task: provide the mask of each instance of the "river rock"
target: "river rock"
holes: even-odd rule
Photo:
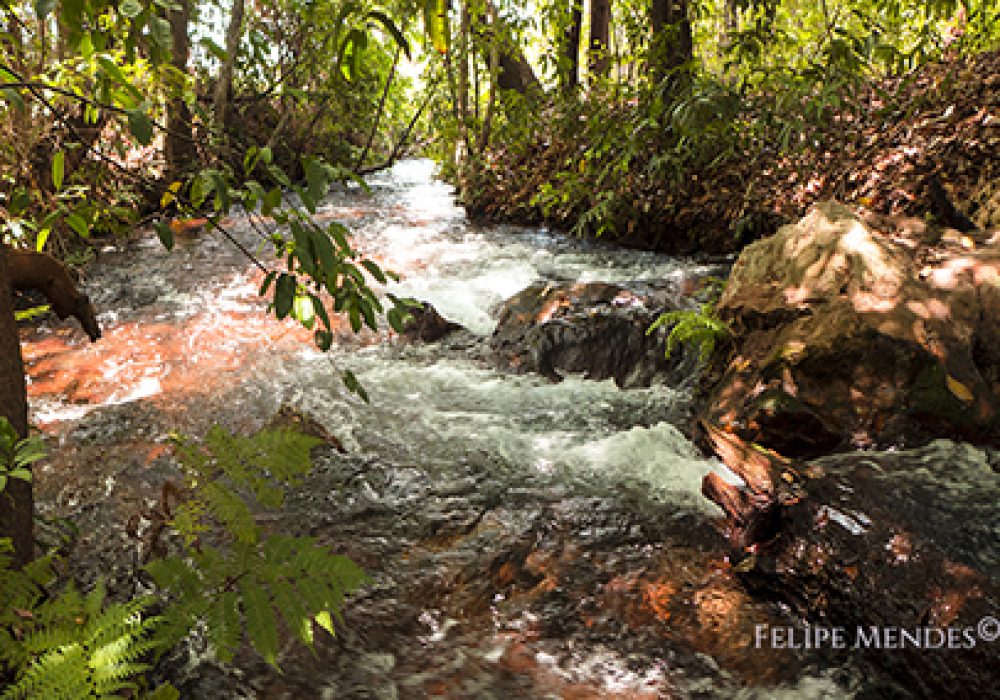
[[[979,443],[997,444],[1000,437],[997,418],[1000,368],[1000,245],[951,231],[931,237],[881,233],[864,224],[847,206],[832,202],[816,205],[803,219],[746,248],[738,258],[716,310],[734,331],[726,352],[719,353],[705,378],[698,415],[789,456],[809,456],[840,447],[922,443],[933,437],[961,437]]]
[[[654,378],[684,364],[690,374],[694,363],[679,350],[670,359],[664,356],[664,336],[662,332],[647,335],[646,331],[662,311],[672,308],[668,296],[661,292],[636,292],[617,285],[600,282],[580,283],[561,283],[539,282],[526,288],[505,302],[500,310],[497,327],[489,343],[495,360],[503,368],[521,372],[537,372],[555,381],[562,379],[560,372],[582,372],[587,379],[602,380],[612,377],[619,387],[648,386]]]
[[[403,326],[403,331],[400,335],[403,339],[412,341],[435,342],[455,331],[464,329],[462,325],[446,320],[429,302],[421,302],[421,306],[413,306],[408,308],[409,316]]]

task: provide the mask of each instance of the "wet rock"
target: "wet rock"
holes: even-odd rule
[[[634,292],[620,286],[601,282],[585,283],[557,283],[537,282],[506,301],[500,310],[498,324],[490,343],[494,359],[500,366],[520,372],[537,372],[555,381],[562,379],[560,372],[582,372],[587,379],[603,380],[612,377],[619,387],[648,386],[656,376],[693,364],[678,351],[669,359],[664,357],[664,338],[662,333],[647,335],[646,331],[660,313],[670,308],[667,294]]]
[[[867,226],[846,207],[832,202],[817,205],[804,219],[745,249],[734,267],[717,312],[735,330],[728,354],[720,355],[708,373],[698,414],[714,423],[730,426],[747,438],[791,456],[816,455],[837,447],[922,443],[934,437],[955,436],[978,442],[997,444],[1000,439],[997,412],[1000,405],[1000,331],[994,321],[1000,312],[1000,244],[977,243],[959,233],[931,247],[926,241],[879,233]]]
[[[407,340],[429,342],[436,342],[451,333],[463,329],[462,325],[446,320],[429,302],[422,302],[421,306],[408,308],[410,317],[404,324],[404,329],[401,337]]]
[[[726,464],[744,479],[747,510],[736,505],[741,499],[711,478],[706,478],[706,493],[730,514],[730,532],[736,535],[742,581],[757,595],[782,601],[814,625],[843,628],[846,645],[885,676],[894,679],[899,697],[996,697],[1000,677],[994,627],[980,622],[995,616],[1000,603],[1000,561],[996,546],[1000,516],[1000,477],[990,467],[990,455],[971,446],[942,440],[916,450],[881,453],[852,453],[826,457],[806,465],[766,453],[724,433],[714,433],[715,445]],[[753,512],[770,511],[768,528],[747,528],[755,520]]]

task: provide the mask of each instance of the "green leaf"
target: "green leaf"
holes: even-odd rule
[[[293,309],[293,317],[297,319],[305,328],[311,329],[315,323],[315,310],[312,301],[309,296],[296,296],[294,300]]]
[[[381,268],[374,262],[366,259],[361,261],[360,264],[381,284],[386,284],[388,280]]]
[[[32,437],[26,439],[20,443],[15,452],[13,463],[15,467],[25,467],[46,457],[47,451],[44,442],[40,439],[36,437]]]
[[[205,200],[214,190],[216,186],[216,180],[211,169],[206,169],[199,172],[192,181],[190,193],[190,197],[193,204],[197,207],[201,207]]]
[[[310,232],[303,224],[297,221],[293,221],[290,226],[295,243],[294,252],[295,257],[299,260],[301,268],[307,275],[315,275],[315,263],[312,251]]]
[[[317,201],[325,195],[327,190],[327,174],[325,169],[320,161],[314,158],[306,158],[304,161],[304,167],[307,183],[309,193],[312,198]]]
[[[52,163],[52,180],[54,188],[58,191],[62,189],[64,176],[65,160],[65,152],[61,150],[54,155]]]
[[[309,296],[313,304],[314,312],[321,320],[326,328],[330,328],[330,319],[322,300],[315,294],[310,293]]]
[[[153,129],[150,121],[144,110],[140,109],[129,109],[127,113],[128,127],[133,136],[143,145],[149,145],[152,140]]]
[[[66,223],[81,237],[86,238],[89,236],[89,227],[85,219],[79,214],[74,212],[69,214],[66,219]]]
[[[158,221],[154,224],[154,228],[161,243],[168,251],[172,251],[174,244],[174,233],[172,228],[166,222]]]
[[[10,88],[6,88],[2,90],[3,97],[16,109],[20,112],[24,111],[25,105],[21,96],[17,90]]]
[[[51,227],[47,226],[39,231],[35,241],[35,248],[37,252],[42,252],[44,249],[51,232]]]
[[[435,50],[445,55],[448,51],[448,19],[447,14],[448,0],[425,0],[423,9],[425,32],[430,39]]]
[[[362,327],[362,322],[360,310],[356,304],[353,304],[348,310],[350,325],[354,333],[359,333]]]
[[[382,12],[377,10],[368,12],[368,17],[382,25],[388,34],[389,33],[408,59],[411,57],[409,44],[402,32],[392,19]]]
[[[206,48],[213,57],[222,62],[228,61],[228,55],[226,51],[213,40],[210,38],[206,37],[201,39],[199,43]]]
[[[133,19],[141,13],[143,9],[142,4],[137,0],[122,0],[119,6],[119,11],[121,15],[129,19]]]
[[[298,195],[303,205],[310,214],[316,214],[317,210],[317,203],[315,199],[309,191],[295,184],[292,188],[294,192]]]
[[[328,351],[332,345],[333,335],[329,330],[318,330],[315,334],[315,341],[318,348],[323,352]]]
[[[311,648],[313,644],[313,630],[311,617],[306,611],[301,598],[288,582],[281,580],[276,583],[273,589],[277,606],[289,629],[305,644]]]
[[[214,204],[216,211],[228,213],[231,206],[231,198],[229,186],[222,174],[217,170],[212,169],[207,171],[212,181],[212,185],[216,195]]]
[[[262,215],[266,216],[270,216],[273,211],[281,205],[282,199],[282,192],[280,188],[275,188],[267,192],[267,193],[263,199],[262,208]]]
[[[267,663],[277,668],[278,634],[276,617],[267,592],[254,581],[245,577],[239,585],[242,601],[245,621],[248,635],[253,646],[261,655]]]
[[[270,271],[266,275],[259,292],[259,296],[264,296],[267,292],[268,289],[278,275],[275,271]]]
[[[333,245],[329,237],[325,233],[321,232],[313,238],[314,250],[325,275],[328,281],[332,281],[335,274],[339,266],[339,260]]]
[[[350,370],[344,370],[342,373],[342,380],[345,386],[350,392],[354,393],[367,403],[370,401],[368,394],[358,380],[355,374]]]
[[[97,61],[106,75],[114,82],[123,87],[134,100],[130,100],[122,99],[123,103],[127,102],[133,104],[142,100],[142,95],[138,89],[128,80],[122,72],[119,66],[107,57],[102,55],[97,57]],[[117,93],[122,98],[126,97],[120,93]]]
[[[267,169],[268,174],[280,185],[287,188],[291,186],[291,182],[287,174],[280,168],[265,161],[268,166]]]
[[[274,305],[276,315],[278,319],[284,319],[291,311],[293,306],[297,285],[296,277],[283,273],[278,277],[275,289]]]
[[[167,682],[160,685],[152,692],[144,696],[145,700],[180,700],[180,692],[168,682]]]
[[[363,52],[367,45],[367,34],[356,28],[352,28],[345,39],[341,46],[338,58],[338,62],[342,75],[349,81],[353,81],[357,78],[359,71],[360,56]]]
[[[337,222],[332,222],[328,227],[328,231],[337,243],[343,255],[349,256],[353,256],[354,252],[349,243],[347,237],[348,230],[344,225]]]
[[[169,22],[164,18],[151,14],[148,24],[150,35],[153,41],[159,48],[167,50],[172,49],[172,36]]]

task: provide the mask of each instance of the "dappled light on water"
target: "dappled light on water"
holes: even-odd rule
[[[216,309],[210,304],[161,320],[154,314],[127,321],[105,325],[103,337],[96,344],[81,344],[79,331],[62,326],[54,330],[25,334],[24,350],[29,395],[34,402],[47,398],[61,405],[40,403],[34,417],[42,424],[68,417],[78,417],[91,408],[148,399],[164,406],[233,388],[259,361],[277,355],[290,355],[308,348],[312,335],[293,321],[280,322],[265,314],[262,307],[247,296],[244,304],[220,303]]]

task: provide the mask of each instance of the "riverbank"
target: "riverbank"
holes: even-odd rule
[[[507,142],[488,151],[481,168],[473,172],[463,197],[471,217],[485,221],[514,221],[611,238],[627,246],[677,253],[732,252],[802,216],[813,203],[833,198],[881,215],[926,217],[943,226],[988,228],[1000,222],[996,154],[1000,145],[1000,51],[926,65],[906,76],[849,86],[834,94],[803,95],[802,115],[770,114],[775,96],[742,97],[709,85],[689,106],[693,121],[688,139],[701,150],[668,145],[679,127],[666,117],[650,117],[648,104],[591,101],[580,107],[555,106],[535,116],[535,125],[524,142]]]

